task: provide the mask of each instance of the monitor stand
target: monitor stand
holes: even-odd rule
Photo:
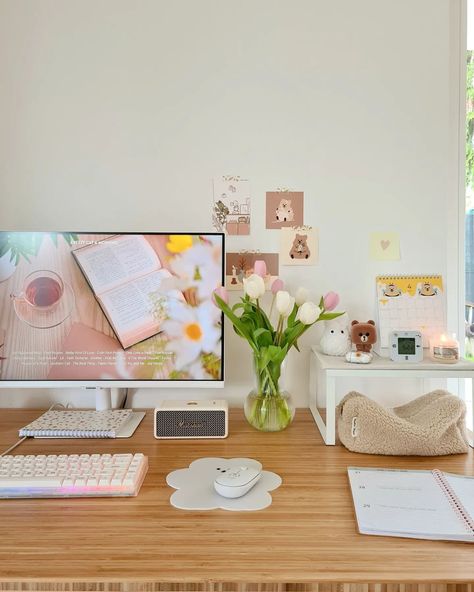
[[[106,388],[99,387],[95,388],[95,401],[96,411],[108,410],[112,409],[112,393],[118,400],[121,389],[113,387],[111,388]],[[118,438],[127,438],[131,437],[145,416],[145,412],[133,411],[130,419],[119,431],[116,436]]]

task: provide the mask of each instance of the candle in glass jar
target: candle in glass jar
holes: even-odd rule
[[[457,363],[459,360],[459,343],[456,338],[455,334],[442,334],[438,337],[430,339],[430,351],[431,357],[435,362],[450,363]]]

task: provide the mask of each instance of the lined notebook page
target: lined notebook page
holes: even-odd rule
[[[448,539],[455,540],[468,540],[474,542],[474,536],[455,512],[448,498],[430,471],[409,471],[386,469],[370,469],[355,467],[350,467],[348,471],[360,533],[419,538]]]

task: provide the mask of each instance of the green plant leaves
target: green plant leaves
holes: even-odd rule
[[[217,295],[213,294],[217,305],[232,323],[236,333],[247,340],[255,353],[256,363],[260,372],[269,372],[268,381],[273,382],[278,379],[280,371],[279,367],[290,349],[294,346],[299,352],[298,340],[305,331],[313,325],[305,325],[296,319],[299,307],[295,304],[293,309],[286,321],[286,329],[283,330],[284,321],[281,317],[276,331],[270,320],[257,301],[252,301],[248,296],[244,296],[239,302],[230,307]],[[344,314],[340,312],[322,312],[316,322],[322,320],[330,320]],[[320,305],[324,304],[321,297]],[[237,311],[242,311],[239,317]]]
[[[10,248],[7,241],[2,241],[0,236],[0,257],[4,256],[9,250]]]
[[[285,358],[287,354],[288,350],[288,343],[283,346],[277,346],[273,345],[268,348],[271,361],[276,364],[281,364]]]
[[[336,318],[345,313],[342,312],[325,312],[321,314],[318,320],[331,320]]]
[[[58,235],[63,237],[66,242],[71,245],[73,241],[78,240],[78,235],[73,233],[57,233],[53,232],[49,233],[35,232],[0,232],[0,258],[10,251],[10,261],[17,265],[22,257],[29,263],[31,257],[37,256],[44,237],[49,235],[57,248],[58,243]]]
[[[296,317],[298,310],[298,306],[295,304],[292,311],[289,316],[287,322],[287,327],[293,327],[296,321]]]
[[[256,350],[256,346],[253,340],[253,337],[251,331],[246,324],[245,320],[241,322],[241,320],[224,301],[224,300],[214,293],[215,300],[219,307],[222,311],[232,323],[237,333],[248,341],[252,348]]]
[[[36,255],[38,251],[38,240],[37,235],[42,233],[32,233],[28,232],[22,233],[14,233],[4,232],[0,234],[0,257],[10,252],[10,261],[17,265],[21,257],[30,263],[30,257]]]
[[[56,247],[58,246],[58,236],[62,236],[65,241],[66,241],[68,245],[71,245],[73,242],[78,240],[78,235],[74,233],[64,233],[50,232],[49,234],[52,240]]]
[[[255,343],[260,347],[272,345],[273,341],[273,337],[272,332],[265,328],[259,328],[253,331],[253,335]]]
[[[289,348],[295,344],[297,340],[311,325],[303,325],[299,320],[295,325],[291,327],[287,327],[287,328],[283,333],[283,343],[287,345]]]
[[[255,360],[257,371],[261,372],[265,370],[270,364],[274,367],[280,367],[288,352],[288,344],[282,347],[274,345],[262,346],[259,351],[255,356]]]
[[[251,300],[247,296],[241,300],[241,302],[236,303],[232,308],[232,312],[242,309],[243,311],[241,318],[244,316],[251,318],[253,323],[256,328],[260,326],[265,328],[273,334],[274,330],[270,320],[268,318],[264,310],[260,307],[258,303]]]

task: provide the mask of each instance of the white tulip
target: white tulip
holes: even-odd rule
[[[296,292],[295,297],[295,301],[298,306],[300,306],[307,301],[308,301],[309,295],[309,290],[303,287],[299,287]]]
[[[321,313],[321,309],[317,305],[312,302],[304,302],[298,310],[296,318],[298,320],[305,325],[310,325],[314,323],[319,317]]]
[[[265,291],[265,286],[263,278],[256,274],[253,274],[246,278],[243,279],[243,288],[246,295],[253,299],[257,299],[264,295]]]
[[[276,295],[275,305],[278,312],[280,316],[287,317],[290,315],[294,307],[295,302],[295,298],[291,296],[287,291],[278,291]]]

